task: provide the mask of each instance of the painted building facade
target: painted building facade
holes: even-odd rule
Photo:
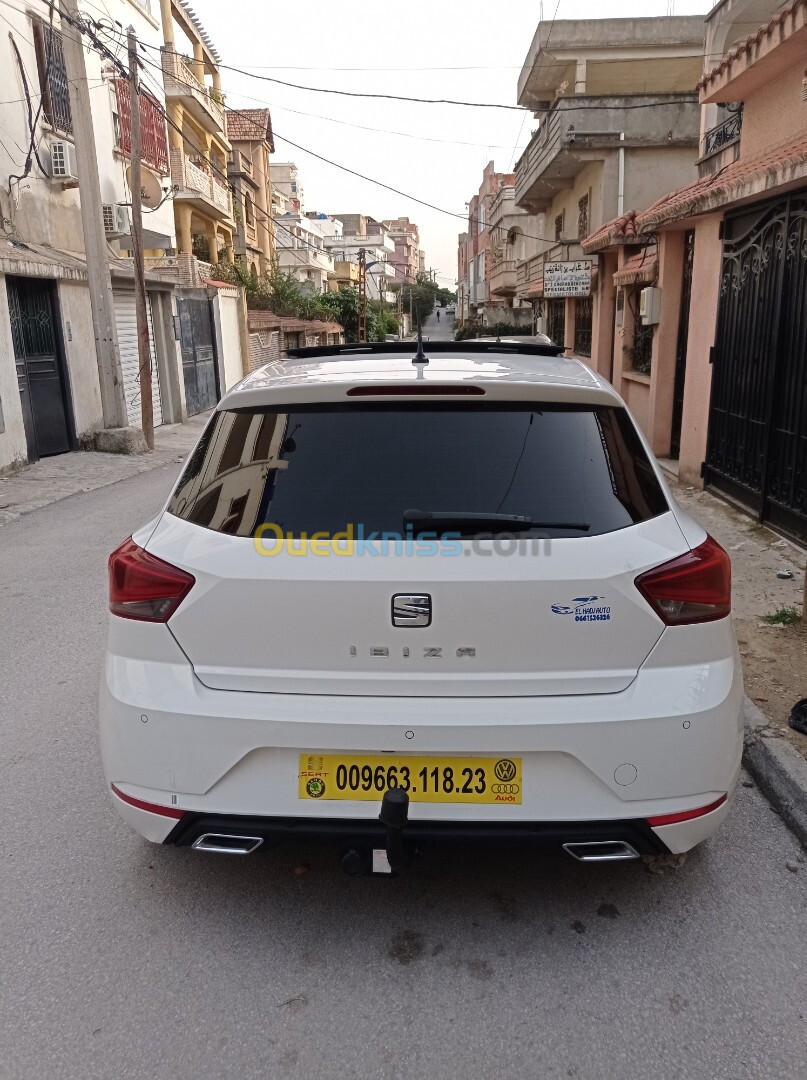
[[[539,122],[515,167],[515,203],[527,212],[544,215],[543,242],[516,267],[516,296],[534,304],[537,328],[599,368],[604,347],[610,358],[611,342],[599,339],[594,327],[611,320],[612,288],[600,289],[602,278],[594,267],[591,296],[576,298],[550,298],[543,296],[546,263],[583,259],[582,241],[594,230],[629,206],[648,207],[672,183],[686,183],[697,175],[694,163],[700,120],[695,84],[702,67],[704,24],[697,15],[665,18],[566,20],[539,23],[518,81],[518,103],[530,110]]]
[[[697,181],[667,193],[644,211],[630,212],[586,239],[584,248],[607,264],[616,291],[624,294],[622,327],[617,316],[613,361],[614,381],[634,409],[654,449],[689,484],[708,485],[757,517],[800,541],[807,541],[807,70],[807,0],[780,5],[755,0],[723,0],[708,14],[703,74],[697,86],[703,113]],[[649,324],[637,311],[636,300],[644,289],[653,289],[656,312]],[[641,371],[635,365],[636,332],[645,339]]]

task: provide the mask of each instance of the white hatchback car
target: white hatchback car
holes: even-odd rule
[[[113,802],[125,820],[151,841],[240,855],[277,840],[331,837],[345,842],[347,870],[398,868],[428,839],[545,841],[591,861],[688,850],[712,834],[726,815],[740,767],[742,678],[730,613],[730,562],[723,549],[677,506],[638,428],[614,389],[585,365],[544,344],[429,342],[427,360],[412,342],[309,349],[252,373],[222,398],[163,510],[110,556],[110,623],[100,711],[103,763]]]

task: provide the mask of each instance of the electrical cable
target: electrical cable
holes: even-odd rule
[[[211,162],[207,161],[205,156],[206,152],[189,138],[179,125],[175,123],[158,101],[155,101],[154,104],[157,111],[166,121],[171,126],[178,132],[189,145],[198,152],[211,172],[218,175],[228,187],[232,190],[232,186],[226,174]],[[122,64],[98,38],[96,34],[85,24],[79,21],[74,20],[62,12],[62,17],[77,28],[90,37],[100,54],[105,56],[115,65],[122,77],[128,78],[128,72]],[[278,219],[266,214],[259,207],[254,207],[255,211],[261,214],[267,221],[275,224],[282,228],[292,236],[294,236]],[[432,207],[443,213],[464,219],[464,215],[456,214],[438,207]],[[334,162],[327,162],[338,168],[341,168],[356,175],[361,175]],[[369,181],[383,187],[390,187],[380,182],[368,177],[362,177]],[[412,196],[407,196],[406,193],[397,192],[397,189],[389,188],[405,197],[412,198],[414,201],[423,202],[423,200],[419,200]],[[313,156],[320,157],[311,151],[307,151],[305,147],[298,147],[303,151],[313,154]],[[316,245],[307,244],[303,241],[304,245],[319,251]],[[405,279],[406,283],[412,284],[412,279],[407,276]],[[240,110],[228,110],[237,114]],[[288,245],[278,245],[287,249]],[[430,206],[433,204],[423,203]],[[323,158],[324,161],[329,161]]]
[[[44,176],[48,176],[40,158],[37,145],[37,128],[44,105],[45,96],[41,94],[35,115],[33,112],[24,65],[14,37],[10,34],[11,42],[20,70],[27,101],[28,122],[30,139],[22,174],[9,174],[8,181],[8,193],[10,198],[12,193],[14,182],[20,183],[29,176],[35,159]],[[43,78],[46,86],[49,78],[53,49],[53,23],[55,11],[53,0],[49,2],[49,33],[47,40],[46,60]]]
[[[513,111],[523,111],[523,106],[500,103],[480,102],[472,102],[455,99],[442,99],[420,98],[404,95],[341,90],[332,88],[314,87],[294,83],[219,62],[218,67],[224,70],[229,70],[248,77],[310,92],[340,96],[401,101],[422,104],[444,104],[475,108],[492,108]],[[630,105],[621,105],[619,109],[633,109],[659,107],[671,103],[659,102],[643,102]],[[577,111],[593,109],[602,109],[602,105],[595,104],[571,106],[563,111]],[[156,51],[160,50],[156,47],[143,42],[144,47]],[[625,64],[624,59],[609,61],[604,61]]]

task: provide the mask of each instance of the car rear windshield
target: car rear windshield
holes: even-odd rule
[[[188,462],[167,507],[171,514],[217,532],[251,537],[261,525],[272,524],[293,537],[343,533],[350,526],[364,533],[402,533],[405,510],[439,515],[439,524],[417,526],[416,533],[428,530],[466,535],[490,531],[489,521],[476,530],[466,521],[452,528],[452,515],[519,515],[534,525],[494,521],[495,526],[521,536],[579,537],[612,532],[663,513],[669,506],[626,410],[616,407],[574,407],[534,403],[499,405],[334,405],[216,412]]]

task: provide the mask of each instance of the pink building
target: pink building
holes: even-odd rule
[[[396,281],[415,284],[419,268],[419,233],[417,225],[409,221],[408,216],[395,219],[385,219],[382,223],[388,231],[395,244],[395,255],[389,260],[394,264],[396,271]]]
[[[721,0],[707,16],[705,72],[698,86],[703,116],[697,181],[664,196],[642,213],[627,212],[584,240],[583,249],[598,258],[601,273],[615,293],[615,318],[596,328],[594,335],[614,346],[595,353],[592,364],[611,377],[636,414],[655,451],[687,482],[716,489],[759,519],[802,541],[807,540],[807,70],[807,0],[764,4],[757,0]]]

